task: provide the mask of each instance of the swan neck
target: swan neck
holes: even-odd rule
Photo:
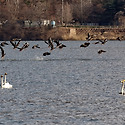
[[[122,85],[122,91],[121,89],[122,92],[122,96],[124,93],[124,81]]]
[[[3,88],[3,77],[1,77],[1,88]]]
[[[5,76],[4,83],[6,83],[6,74]]]

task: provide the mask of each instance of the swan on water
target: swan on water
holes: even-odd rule
[[[125,95],[124,90],[124,84],[125,80],[121,80],[122,86],[120,94]]]
[[[10,84],[6,81],[6,77],[7,73],[5,73],[5,78],[3,82],[3,75],[1,75],[1,88],[12,88],[12,85]]]

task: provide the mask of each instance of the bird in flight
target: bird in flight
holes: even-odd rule
[[[10,45],[5,41],[0,44],[0,45],[4,47],[6,45]]]
[[[32,45],[32,49],[39,48],[41,47],[37,44],[33,46]]]
[[[101,44],[105,44],[107,41],[107,39],[102,40],[100,39],[99,38],[99,42],[101,42]]]
[[[26,42],[22,47],[23,48],[19,48],[20,50],[21,51],[27,48],[28,48],[29,44],[29,43]]]
[[[119,37],[117,37],[116,40],[121,41],[121,38]]]
[[[53,42],[51,38],[51,36],[48,40],[48,43],[47,41],[43,41],[47,44],[48,44],[48,47],[51,48],[52,51],[54,48]]]
[[[85,42],[85,43],[80,45],[80,47],[87,47],[91,44],[89,42]]]
[[[21,39],[19,39],[18,38],[18,42],[14,40],[17,40],[17,39],[13,39],[11,40],[10,41],[10,42],[13,47],[13,49],[14,49],[18,48],[19,49],[18,47],[21,41]]]
[[[99,49],[98,54],[104,53],[102,52],[107,52],[104,50],[100,50]]]
[[[3,48],[0,46],[1,52],[1,58],[4,58],[5,54],[6,55]]]
[[[67,46],[59,42],[59,40],[54,40],[52,41],[56,43],[56,47],[55,48],[63,49],[61,48],[65,47]]]
[[[44,52],[43,55],[44,56],[50,55],[52,53],[48,52]]]
[[[92,34],[91,36],[89,32],[86,38],[86,40],[90,41],[91,39],[92,41],[93,36]]]

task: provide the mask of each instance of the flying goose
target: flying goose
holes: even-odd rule
[[[23,43],[25,44],[21,47],[23,48],[19,48],[20,50],[21,51],[27,48],[28,48],[29,44],[30,43],[25,42],[27,43]]]
[[[52,53],[48,52],[44,52],[43,55],[44,56],[50,55]]]
[[[54,44],[55,42],[57,47],[61,44],[59,41],[60,40],[53,40]]]
[[[14,43],[14,40],[10,40],[10,42],[13,47],[13,49],[14,49],[18,48],[19,49],[18,47],[20,43],[21,40],[19,38],[19,40],[16,44],[16,40]]]
[[[97,39],[102,43],[100,44],[105,44],[107,41],[107,39],[101,40],[102,39]]]
[[[1,58],[4,58],[5,54],[6,55],[3,48],[0,46],[1,52]]]
[[[54,48],[53,42],[51,38],[51,36],[48,40],[48,43],[47,41],[43,41],[47,44],[48,44],[48,47],[50,47],[52,51]]]
[[[86,40],[90,41],[93,37],[93,36],[92,34],[91,36],[89,32],[86,38]]]
[[[63,49],[61,48],[65,47],[67,46],[59,42],[59,40],[54,40],[52,41],[56,43],[56,47],[55,48]]]
[[[92,43],[95,44],[99,44],[99,42],[94,42],[96,43]]]
[[[91,44],[89,42],[85,42],[85,43],[80,45],[80,47],[87,47]]]
[[[116,40],[121,41],[121,38],[119,37],[117,37]]]
[[[6,45],[10,45],[5,41],[0,44],[0,45],[4,47]]]
[[[34,46],[33,44],[32,49],[39,48],[41,47],[37,44],[35,45]]]
[[[102,52],[107,52],[104,50],[100,50],[99,49],[98,54],[104,53]]]

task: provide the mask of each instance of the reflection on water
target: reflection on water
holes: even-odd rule
[[[84,125],[93,124],[102,125],[111,124],[109,125],[120,124],[124,124],[125,115],[124,110],[124,96],[119,95],[121,85],[120,80],[125,79],[125,66],[124,47],[120,47],[125,45],[124,41],[122,42],[114,41],[110,41],[103,45],[96,45],[92,44],[87,48],[81,48],[79,47],[83,41],[64,41],[67,47],[61,50],[56,50],[52,51],[51,56],[42,57],[43,52],[48,51],[44,42],[40,41],[35,41],[43,48],[32,50],[31,48],[34,43],[31,40],[29,48],[21,52],[17,50],[13,50],[11,46],[5,47],[6,56],[4,60],[0,60],[0,71],[1,75],[6,72],[8,73],[7,80],[10,84],[14,85],[12,89],[0,89],[0,124],[7,125]],[[100,49],[105,49],[107,52],[100,55],[96,52]]]

